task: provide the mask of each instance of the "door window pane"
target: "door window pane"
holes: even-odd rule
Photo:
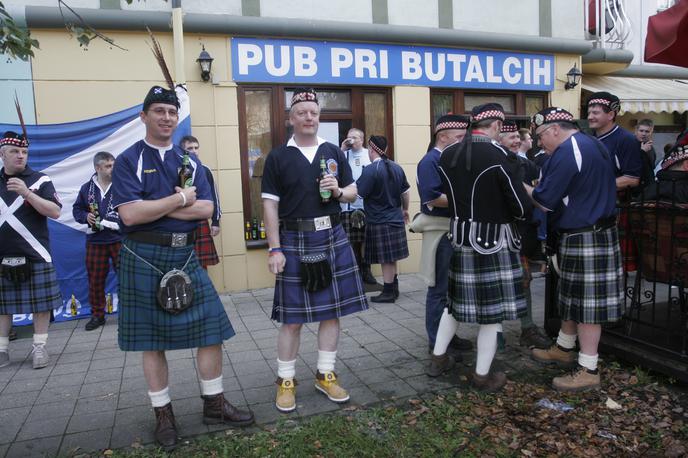
[[[365,131],[366,139],[364,139],[364,144],[371,135],[380,135],[385,136],[387,135],[386,130],[387,121],[386,117],[387,111],[387,99],[385,94],[379,93],[364,93],[364,99]]]
[[[272,118],[271,91],[263,90],[246,90],[245,95],[246,105],[245,109],[248,150],[248,169],[251,215],[259,221],[262,220],[261,184],[265,159],[273,147],[271,130]]]
[[[539,111],[545,108],[542,96],[525,96],[525,114],[530,117]]]
[[[434,126],[437,122],[440,117],[453,112],[453,95],[449,94],[433,94],[431,103],[433,116],[433,120],[432,125]]]
[[[351,111],[351,91],[320,91],[316,90],[318,101],[321,111]],[[291,99],[293,95],[293,90],[285,90],[285,106],[288,112],[291,105]]]
[[[464,101],[465,111],[468,113],[476,106],[488,103],[498,103],[502,105],[506,113],[515,113],[514,104],[514,97],[509,95],[476,94],[466,94],[464,97]]]

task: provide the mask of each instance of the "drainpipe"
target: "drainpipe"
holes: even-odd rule
[[[174,50],[175,72],[175,78],[177,83],[184,84],[186,83],[185,71],[184,50],[183,17],[182,4],[182,0],[172,0],[172,20],[173,36]]]

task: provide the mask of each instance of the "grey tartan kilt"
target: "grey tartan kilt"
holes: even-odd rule
[[[286,261],[284,271],[276,276],[276,280],[272,315],[272,319],[282,323],[298,323],[317,322],[337,318],[367,309],[368,305],[356,261],[350,244],[340,224],[330,229],[314,232],[280,231],[280,242]],[[300,274],[300,255],[325,253],[329,260],[332,272],[332,281],[329,287],[317,292],[308,292],[303,286]]]
[[[448,293],[450,311],[457,321],[484,324],[493,324],[508,320],[514,320],[526,315],[526,304],[523,285],[523,272],[519,253],[511,251],[506,247],[493,254],[486,255],[480,254],[470,247],[454,248],[450,263]]]
[[[353,244],[356,243],[361,243],[365,242],[365,225],[361,228],[356,228],[352,227],[351,218],[353,212],[348,211],[340,213],[340,219],[342,227],[347,235],[349,242]]]
[[[17,284],[0,276],[0,315],[27,314],[43,312],[57,309],[63,305],[61,293],[53,264],[45,262],[31,262],[31,277],[27,281]]]
[[[623,291],[623,268],[617,228],[614,227],[601,231],[562,235],[558,249],[557,259],[561,273],[558,285],[558,299],[561,318],[587,324],[599,324],[619,321],[622,317]]]
[[[399,225],[381,224],[369,224],[366,225],[366,241],[364,253],[364,259],[367,264],[375,264],[392,263],[407,258],[409,254],[405,228],[403,222]]]
[[[234,335],[234,331],[218,295],[206,271],[199,265],[195,253],[184,270],[191,278],[194,292],[193,305],[176,316],[163,311],[156,301],[156,292],[162,275],[138,259],[127,250],[121,248],[118,276],[119,282],[118,341],[121,351],[156,351],[203,347],[222,343]],[[122,243],[163,272],[176,268],[181,269],[188,257],[193,251],[193,245],[176,248],[159,246],[125,239]]]

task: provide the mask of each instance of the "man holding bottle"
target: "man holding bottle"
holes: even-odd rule
[[[356,261],[345,233],[340,223],[340,202],[354,202],[357,192],[349,165],[341,150],[317,136],[320,111],[316,94],[312,89],[296,89],[292,97],[289,118],[295,134],[286,144],[271,151],[266,160],[262,183],[263,212],[269,247],[268,268],[276,277],[272,319],[281,322],[278,338],[278,370],[276,408],[284,413],[296,409],[295,390],[295,368],[303,323],[318,322],[318,356],[315,389],[326,395],[331,401],[339,403],[349,401],[349,393],[341,387],[334,371],[340,327],[339,318],[368,308]]]
[[[94,330],[105,324],[105,281],[110,268],[110,260],[115,271],[118,267],[119,252],[121,244],[121,236],[118,213],[112,207],[112,174],[115,158],[110,152],[102,151],[95,154],[93,161],[95,172],[89,181],[82,185],[72,210],[75,221],[79,223],[88,225],[86,241],[86,264],[89,287],[89,301],[91,305],[91,318],[85,327],[86,331]]]

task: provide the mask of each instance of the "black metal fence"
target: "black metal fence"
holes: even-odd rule
[[[618,207],[620,240],[624,263],[624,314],[621,322],[603,326],[601,349],[643,366],[663,372],[675,378],[688,382],[688,172],[684,172],[687,180],[669,179],[654,183],[639,192],[623,196]],[[545,308],[546,327],[551,334],[558,331],[558,309],[556,301],[556,274],[550,269],[546,283]]]

